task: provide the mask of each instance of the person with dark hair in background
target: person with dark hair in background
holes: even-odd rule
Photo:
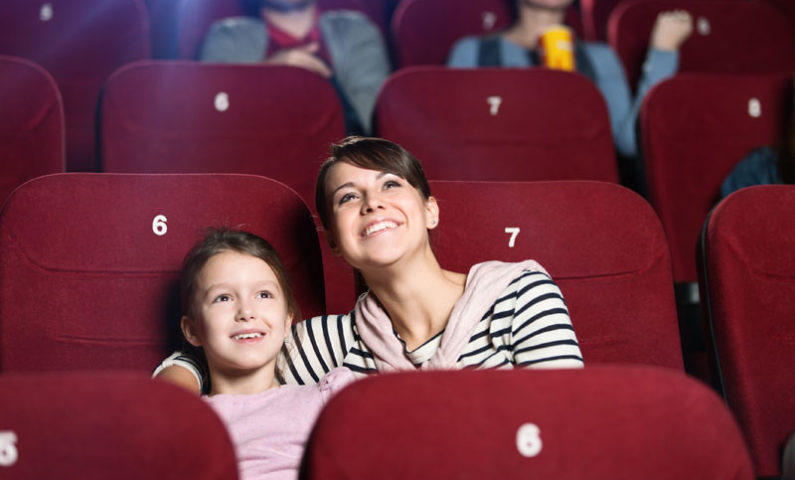
[[[345,109],[346,128],[349,133],[370,133],[371,117],[378,91],[391,71],[385,43],[377,27],[361,13],[353,11],[321,11],[314,0],[241,0],[247,16],[222,19],[212,25],[204,41],[200,54],[200,60],[209,62],[248,63],[264,62],[269,64],[294,66],[306,69],[329,79],[336,88]]]

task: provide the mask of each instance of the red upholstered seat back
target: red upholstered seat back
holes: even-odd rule
[[[144,376],[115,372],[99,374],[50,374],[0,375],[0,469],[4,480],[20,480],[54,478],[69,480],[91,480],[108,479],[129,480],[146,478],[166,480],[196,479],[215,480],[238,478],[234,449],[225,427],[209,406],[195,395],[165,382],[150,380]]]
[[[275,247],[290,274],[303,315],[323,314],[323,279],[318,241],[310,212],[294,192],[278,182],[261,177],[241,175],[158,175],[62,174],[38,178],[23,185],[10,196],[0,216],[0,371],[130,369],[148,372],[179,343],[177,285],[182,259],[208,226],[240,227],[265,237]]]
[[[599,41],[604,42],[607,38],[607,26],[609,17],[614,8],[620,3],[620,0],[580,0],[580,11],[585,39],[592,41]]]
[[[757,186],[740,190],[729,196],[715,208],[706,222],[703,240],[705,272],[703,286],[707,295],[710,323],[720,364],[724,389],[729,405],[734,411],[748,440],[758,477],[781,476],[779,456],[788,437],[795,429],[795,349],[795,219],[795,186]]]
[[[63,106],[58,88],[51,76],[44,69],[32,62],[21,58],[0,55],[0,205],[12,190],[25,181],[40,175],[63,172],[65,167]]]
[[[586,363],[637,363],[682,368],[682,357],[674,301],[668,249],[658,220],[650,206],[638,195],[623,187],[602,182],[432,182],[431,189],[440,206],[440,225],[432,234],[432,245],[441,265],[454,271],[466,272],[473,263],[489,260],[516,261],[531,258],[543,265],[562,290]]]
[[[111,73],[123,64],[150,57],[148,20],[144,4],[139,0],[50,0],[46,2],[22,1],[4,1],[0,18],[0,53],[31,59],[46,69],[56,80],[61,92],[64,104],[66,136],[67,166],[69,170],[96,171],[95,148],[95,113],[98,95],[102,84]]]
[[[792,72],[795,68],[795,28],[779,10],[765,1],[742,1],[710,0],[689,1],[681,0],[643,0],[624,2],[614,10],[610,17],[608,35],[610,44],[618,54],[625,68],[630,85],[635,88],[646,54],[653,25],[658,14],[663,11],[682,9],[691,12],[694,22],[694,31],[681,48],[678,72],[718,73],[769,73]]]
[[[206,35],[210,27],[215,21],[228,17],[240,16],[245,14],[240,0],[152,0],[150,7],[152,21],[154,54],[156,58],[168,58],[197,59]],[[386,33],[386,7],[383,0],[317,0],[318,6],[323,10],[356,10],[367,16]]]
[[[650,200],[660,217],[671,249],[674,277],[677,282],[697,282],[695,251],[699,232],[708,212],[719,199],[721,183],[736,164],[754,148],[778,143],[791,105],[792,77],[783,75],[690,75],[681,75],[662,83],[649,92],[641,112],[641,129]]]
[[[442,67],[416,67],[395,73],[384,85],[377,101],[375,118],[378,134],[398,143],[419,158],[429,179],[442,180],[539,180],[586,179],[618,182],[618,175],[608,116],[604,100],[591,81],[578,74],[538,69],[449,69]]]
[[[267,176],[288,184],[310,205],[314,205],[314,181],[317,170],[328,153],[329,144],[344,137],[344,123],[341,105],[331,85],[322,77],[299,68],[258,65],[201,64],[183,61],[147,61],[128,66],[116,72],[106,85],[101,106],[101,131],[103,172],[247,173]]]
[[[366,378],[344,389],[327,404],[312,433],[306,455],[306,479],[386,479],[497,478],[506,480],[536,478],[617,480],[690,478],[753,479],[750,460],[737,425],[720,399],[711,390],[681,373],[647,367],[590,367],[574,370],[459,371],[390,374]],[[376,440],[363,443],[362,437]]]
[[[445,65],[451,49],[457,40],[468,35],[480,35],[494,33],[509,25],[512,20],[508,3],[502,0],[405,0],[400,2],[392,17],[392,32],[397,66],[404,67],[419,65]]]

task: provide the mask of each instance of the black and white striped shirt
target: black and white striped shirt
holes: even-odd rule
[[[547,274],[537,271],[525,271],[509,284],[478,324],[456,364],[461,368],[493,368],[508,369],[516,367],[581,367],[583,360],[565,303],[558,287]],[[372,353],[358,335],[355,316],[352,312],[344,315],[331,315],[315,317],[293,326],[291,339],[282,350],[287,360],[281,369],[284,383],[317,383],[332,367],[345,366],[359,376],[376,373],[376,366]],[[405,354],[418,367],[429,360],[437,350],[442,336],[441,332],[416,349]]]

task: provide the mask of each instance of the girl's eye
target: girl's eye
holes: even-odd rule
[[[264,299],[269,298],[273,298],[273,296],[271,292],[267,291],[262,291],[258,293],[257,298]]]
[[[213,303],[217,303],[230,301],[231,300],[231,296],[226,294],[221,294],[223,295],[218,295],[213,301]]]

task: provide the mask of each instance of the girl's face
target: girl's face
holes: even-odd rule
[[[328,174],[326,187],[331,213],[331,230],[333,248],[354,268],[364,269],[368,266],[383,266],[390,265],[411,254],[429,247],[427,229],[435,228],[438,218],[438,207],[433,197],[426,200],[418,190],[413,187],[403,178],[394,174],[361,168],[345,162],[339,162],[332,167]]]
[[[260,258],[233,251],[225,251],[211,257],[197,275],[195,296],[193,302],[193,318],[183,317],[182,326],[186,339],[195,346],[203,347],[212,376],[248,374],[264,369],[273,371],[278,353],[289,330],[292,320],[287,311],[286,301],[277,278],[270,266]]]

